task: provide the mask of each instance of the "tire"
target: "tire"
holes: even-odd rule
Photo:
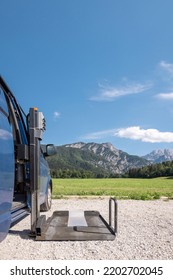
[[[44,203],[40,206],[40,210],[43,211],[49,211],[51,209],[52,203],[52,188],[50,183],[49,182],[48,191],[46,197],[46,199]]]

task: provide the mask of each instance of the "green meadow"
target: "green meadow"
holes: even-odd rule
[[[71,196],[79,196],[83,197],[92,196],[110,196],[115,197],[118,199],[128,199],[147,200],[158,199],[161,197],[165,197],[173,199],[173,178],[168,178],[163,178],[145,179],[136,179],[126,178],[120,179],[122,178],[110,179],[53,179],[53,198],[59,198]]]

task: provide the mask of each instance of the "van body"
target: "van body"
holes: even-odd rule
[[[28,117],[24,112],[16,100],[16,99],[1,76],[0,79],[0,242],[4,239],[8,233],[10,227],[17,222],[30,213],[31,203],[30,180],[29,144]],[[45,157],[48,156],[51,149],[51,145],[47,145],[44,152],[40,149],[40,209],[46,211],[51,208],[51,204],[52,182],[48,165]]]

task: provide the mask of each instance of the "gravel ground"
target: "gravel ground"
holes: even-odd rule
[[[27,217],[13,227],[5,240],[0,245],[0,260],[13,260],[18,259],[39,260],[43,259],[52,260],[60,259],[77,260],[81,259],[86,260],[115,260],[124,259],[128,260],[153,259],[157,260],[162,259],[173,259],[173,200],[163,201],[165,200],[148,201],[120,200],[118,203],[118,234],[114,241],[70,241],[66,242],[62,241],[43,241],[35,241],[28,237],[30,226],[30,216]],[[52,211],[57,210],[81,209],[82,210],[98,210],[107,221],[108,217],[108,198],[84,199],[71,198],[67,199],[53,200],[52,210],[47,213],[49,217]]]

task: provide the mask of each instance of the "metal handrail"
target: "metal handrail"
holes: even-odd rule
[[[110,227],[113,231],[115,235],[117,234],[117,230],[118,214],[118,207],[117,200],[115,198],[111,197],[110,196],[109,203],[109,225]],[[114,213],[112,209],[112,208],[112,204],[114,204]],[[114,226],[112,226],[112,221],[114,217]],[[112,211],[114,214],[114,216],[112,216]]]

